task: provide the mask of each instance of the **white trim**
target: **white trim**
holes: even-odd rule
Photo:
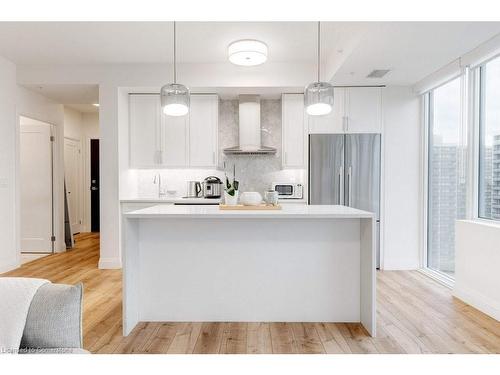
[[[450,289],[453,289],[454,285],[454,279],[450,277],[445,274],[436,271],[426,267],[420,269],[417,271],[442,285]]]
[[[469,114],[468,118],[469,124],[469,139],[470,143],[469,164],[469,186],[468,195],[467,218],[474,219],[479,217],[479,144],[480,140],[479,127],[479,119],[480,99],[479,95],[480,91],[480,71],[478,68],[470,70],[469,81],[470,94],[468,103],[469,107]]]
[[[21,265],[20,256],[20,252],[18,252],[19,256],[19,260],[17,260],[14,262],[9,263],[4,265],[1,267],[0,268],[0,274],[6,272],[19,268]],[[48,255],[52,254],[50,253],[46,254]],[[37,253],[40,254],[42,253]]]
[[[429,145],[428,141],[429,137],[429,105],[430,97],[429,93],[422,95],[422,108],[423,112],[422,121],[422,159],[422,204],[421,206],[422,210],[421,247],[420,245],[421,252],[420,256],[421,262],[421,267],[426,267],[427,263],[427,254],[428,232],[428,181]]]
[[[500,55],[500,34],[497,34],[471,51],[463,55],[461,59],[464,65],[468,65],[472,67],[476,67],[490,60],[496,56]]]
[[[462,74],[462,70],[461,65],[460,58],[458,58],[424,78],[413,86],[413,91],[419,95],[428,93],[428,92],[448,83]]]
[[[121,269],[122,267],[122,263],[120,258],[106,258],[100,257],[98,265],[99,270],[100,269]]]
[[[454,287],[452,294],[457,298],[468,304],[481,311],[487,315],[492,317],[498,321],[500,321],[500,304],[496,301],[493,300],[488,297],[483,295],[477,291],[466,287]]]

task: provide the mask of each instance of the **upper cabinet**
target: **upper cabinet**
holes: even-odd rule
[[[361,88],[348,88],[346,92],[345,106],[346,110],[345,124],[346,132],[351,133],[381,133],[382,129],[382,106],[381,99],[382,88],[378,87],[365,87]]]
[[[308,119],[309,133],[313,134],[330,133],[341,133],[345,132],[344,126],[345,126],[345,117],[346,88],[334,88],[334,103],[332,111],[328,115],[322,116],[310,116],[306,114],[306,118]]]
[[[348,88],[335,88],[334,95],[334,107],[331,113],[326,116],[308,116],[309,128],[309,133],[381,133],[382,129],[381,91],[381,87],[350,87]]]
[[[306,164],[307,136],[305,124],[304,99],[304,94],[282,94],[282,164],[283,168],[305,168]]]
[[[161,141],[159,136],[161,120],[160,115],[160,102],[159,95],[138,94],[129,96],[129,145],[130,167],[135,168],[151,167],[161,163]]]
[[[189,164],[193,167],[208,167],[215,168],[217,164],[218,134],[218,95],[192,95],[190,102],[189,131]]]
[[[218,114],[218,95],[191,95],[191,100],[190,112],[188,116],[175,117],[164,115],[161,111],[159,94],[131,94],[129,100],[129,126],[130,168],[160,168],[164,167],[173,168],[183,167],[214,168],[217,164]]]
[[[189,116],[168,116],[160,112],[162,126],[161,129],[161,156],[162,154],[160,166],[165,167],[185,167],[189,165],[189,136],[188,132]]]

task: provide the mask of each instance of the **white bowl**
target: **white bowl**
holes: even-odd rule
[[[244,192],[240,194],[240,203],[244,205],[250,206],[254,206],[259,205],[262,203],[262,197],[260,193],[256,192]]]

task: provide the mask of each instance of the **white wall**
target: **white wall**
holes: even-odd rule
[[[412,91],[411,87],[387,87],[383,92],[384,127],[383,132],[384,184],[383,231],[384,248],[381,265],[383,269],[416,269],[420,267],[421,226],[422,197],[421,190],[421,144],[420,99]]]
[[[61,252],[66,250],[64,238],[64,144],[64,110],[63,106],[37,93],[17,85],[17,115],[27,117],[54,125],[55,136],[54,153],[54,205],[55,235],[56,239],[55,244],[55,251]],[[16,132],[19,133],[19,118],[17,118],[15,126]],[[17,151],[16,157],[19,161],[19,155]],[[19,144],[19,139],[18,137],[15,144]],[[19,219],[16,224],[20,226]],[[16,180],[19,185],[19,177]]]
[[[99,139],[100,135],[99,128],[99,113],[83,113],[82,119],[83,137],[83,143],[84,177],[84,196],[83,194],[84,202],[84,213],[83,225],[84,223],[83,231],[91,231],[91,211],[90,188],[90,139]]]
[[[473,221],[456,221],[455,241],[456,245],[455,254],[455,281],[453,295],[498,320],[500,320],[500,253],[499,249],[500,239],[500,225],[496,223],[488,223]]]
[[[0,57],[0,208],[1,212],[0,219],[0,273],[19,266],[20,255],[18,251],[19,245],[18,227],[16,225],[16,208],[18,207],[15,187],[16,173],[16,98],[15,93],[17,88],[16,81],[16,69],[15,65]]]
[[[81,164],[79,169],[80,175],[78,179],[80,182],[80,195],[79,210],[82,222],[81,232],[89,232],[91,227],[90,196],[90,139],[99,139],[99,113],[83,113],[68,107],[64,107],[64,137],[73,139],[80,142],[81,158]]]

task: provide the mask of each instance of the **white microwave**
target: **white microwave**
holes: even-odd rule
[[[272,183],[272,189],[278,192],[279,199],[303,199],[303,185],[299,183],[295,183],[283,182],[285,183],[277,182]]]

